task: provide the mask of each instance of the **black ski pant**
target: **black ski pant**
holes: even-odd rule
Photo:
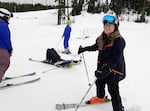
[[[105,87],[107,83],[108,88],[108,92],[109,92],[111,97],[112,105],[114,111],[122,111],[122,103],[119,91],[119,77],[118,75],[114,75],[114,73],[111,73],[110,75],[103,79],[98,79],[97,78],[96,83],[97,97],[102,98],[105,96]]]

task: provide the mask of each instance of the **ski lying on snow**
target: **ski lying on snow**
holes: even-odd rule
[[[51,62],[47,62],[44,60],[37,60],[30,58],[29,59],[30,61],[39,62],[48,64],[53,65],[51,64],[49,63]]]
[[[33,83],[41,79],[40,78],[40,77],[30,80],[28,80],[23,82],[13,83],[9,83],[4,86],[0,87],[0,90],[13,87],[19,86],[27,84]]]
[[[79,106],[79,104],[78,103],[74,103],[66,104],[67,103],[60,104],[56,104],[56,108],[57,110],[61,110],[73,108],[79,107],[78,106],[81,107],[89,106],[90,105],[95,105],[93,104],[89,104],[86,102],[83,103]],[[103,104],[107,103],[111,101],[109,98],[106,102],[98,103],[94,103],[97,104]]]
[[[31,61],[38,62],[52,65],[59,67],[70,67],[70,65],[68,65],[72,62],[70,60],[66,61],[61,61],[55,64],[50,64],[52,63],[45,61],[47,60],[43,60],[39,61],[41,60],[37,60],[30,58],[28,59]]]
[[[34,60],[36,59],[29,58],[30,61],[43,63],[56,66],[57,67],[64,67],[66,66],[62,66],[58,64],[54,65],[56,64],[50,64],[52,63],[45,61],[47,60]]]
[[[52,63],[45,61],[47,60],[43,60],[39,61],[41,60],[37,60],[30,58],[29,59],[30,61],[39,62],[48,64],[53,65],[59,67],[64,67],[62,68],[67,67],[72,67],[73,66],[81,63],[81,60],[69,60],[59,61],[54,64],[50,64]]]
[[[17,76],[9,77],[5,77],[1,80],[3,81],[13,79],[19,78],[27,76],[32,76],[36,74],[36,72],[32,72],[34,73],[30,73]]]

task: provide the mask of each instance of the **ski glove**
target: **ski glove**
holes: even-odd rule
[[[83,48],[81,45],[78,50],[78,54],[82,53],[87,50],[85,49],[87,48]]]
[[[103,79],[107,77],[112,71],[108,64],[103,64],[101,68],[100,69],[95,71],[95,76],[99,79]]]
[[[12,50],[8,50],[10,57],[12,56]]]

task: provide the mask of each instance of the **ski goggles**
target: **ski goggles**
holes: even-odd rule
[[[115,17],[110,15],[106,15],[103,17],[103,21],[104,25],[105,23],[114,24],[115,20]]]

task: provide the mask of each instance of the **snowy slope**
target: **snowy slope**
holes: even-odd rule
[[[81,99],[89,87],[84,65],[84,63],[80,64],[82,65],[75,66],[69,69],[65,69],[59,68],[55,70],[50,71],[46,73],[41,73],[43,71],[55,68],[54,66],[28,61],[29,57],[40,60],[45,59],[46,48],[58,48],[63,49],[62,44],[61,36],[63,32],[65,25],[57,26],[57,17],[56,10],[47,10],[45,11],[30,12],[20,13],[15,13],[14,17],[10,22],[10,27],[12,34],[12,40],[14,49],[10,67],[6,74],[8,76],[14,76],[36,71],[37,75],[41,77],[41,80],[35,83],[8,89],[2,90],[0,92],[1,97],[0,102],[0,111],[56,111],[55,104],[64,102],[67,103],[73,102],[78,103]],[[120,22],[120,32],[124,37],[126,41],[125,57],[126,61],[127,71],[127,78],[120,83],[120,88],[121,96],[123,97],[124,105],[128,107],[131,106],[139,106],[141,110],[139,111],[148,111],[149,109],[150,98],[149,79],[149,60],[150,54],[148,50],[150,49],[149,41],[150,29],[149,24],[140,24],[129,22]],[[83,14],[79,16],[74,17],[75,21],[72,25],[72,30],[70,42],[70,50],[76,54],[79,46],[80,45],[86,46],[94,43],[96,38],[102,31],[103,26],[101,21],[103,14],[88,14],[83,12]],[[94,79],[94,72],[96,68],[97,52],[85,52],[84,54],[88,70],[90,81],[91,83]],[[95,105],[87,107],[77,109],[83,111],[112,111],[111,105],[104,106],[102,105]],[[89,93],[86,98],[87,99],[95,95],[95,85]],[[61,55],[62,58],[69,59],[77,59],[80,57],[73,57],[69,56]],[[87,36],[91,37],[84,40],[76,38],[80,37],[84,37]],[[75,109],[70,109],[66,111],[72,111]],[[109,110],[105,107],[109,107]]]

